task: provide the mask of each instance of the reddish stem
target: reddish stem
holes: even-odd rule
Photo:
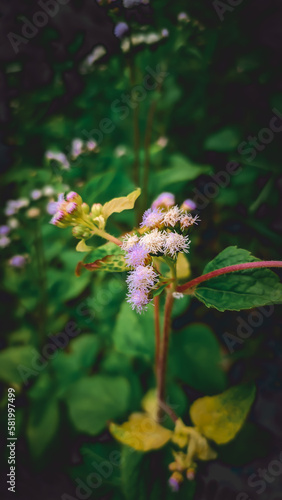
[[[161,338],[160,331],[160,297],[155,295],[154,300],[154,312],[155,332],[155,370],[157,375],[159,357],[160,351],[160,342]]]
[[[257,268],[282,267],[282,261],[257,261],[253,262],[238,264],[221,268],[198,277],[190,281],[183,285],[177,287],[175,291],[182,293],[189,289],[193,289],[198,285],[202,283],[215,277],[234,272],[249,269]]]
[[[170,331],[171,321],[171,314],[174,300],[173,295],[170,291],[167,294],[165,306],[164,323],[163,338],[161,350],[158,361],[158,368],[157,377],[158,381],[157,394],[157,399],[159,403],[158,417],[158,421],[161,421],[163,411],[162,408],[162,403],[165,403],[165,385],[168,351]]]

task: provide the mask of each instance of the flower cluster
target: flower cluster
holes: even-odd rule
[[[72,234],[78,239],[89,238],[95,229],[104,229],[106,221],[102,215],[102,204],[93,204],[91,208],[84,202],[78,193],[71,191],[66,196],[63,194],[59,194],[57,202],[52,202],[49,206],[48,212],[53,216],[50,223],[58,227],[63,228],[73,226]]]
[[[189,249],[190,242],[188,234],[188,230],[193,224],[197,224],[198,216],[188,213],[187,209],[194,208],[192,200],[186,200],[180,208],[175,204],[174,194],[169,193],[162,193],[153,203],[151,208],[144,213],[140,227],[140,234],[127,234],[123,239],[122,249],[126,252],[125,259],[127,264],[132,270],[129,274],[127,281],[129,292],[128,297],[128,301],[139,313],[146,309],[148,304],[152,299],[152,291],[161,282],[161,277],[153,266],[153,259],[159,257],[170,260],[171,264],[175,266],[178,254],[182,252],[187,253]]]

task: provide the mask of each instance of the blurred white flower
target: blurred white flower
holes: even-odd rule
[[[15,229],[19,227],[19,222],[16,218],[12,218],[12,217],[8,219],[7,223],[11,229]]]
[[[8,246],[10,244],[11,240],[6,235],[2,235],[1,237],[0,235],[0,248],[4,248]]]
[[[44,196],[45,196],[49,197],[54,195],[55,193],[55,191],[53,187],[51,186],[45,186],[42,190]]]
[[[26,216],[29,218],[35,218],[39,216],[40,215],[40,211],[39,208],[33,207],[35,208],[31,208],[26,212]]]

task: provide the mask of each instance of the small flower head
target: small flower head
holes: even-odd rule
[[[41,198],[42,196],[42,191],[38,189],[36,189],[32,191],[30,196],[32,196],[30,197],[34,200],[37,200]]]
[[[9,233],[11,229],[8,225],[2,225],[4,226],[0,226],[0,235],[5,235],[9,234]]]
[[[140,238],[136,235],[133,235],[127,234],[123,239],[122,249],[125,251],[128,251],[138,243],[139,239]]]
[[[29,218],[35,218],[39,217],[40,213],[41,213],[39,208],[35,207],[28,209],[26,213],[26,216]]]
[[[190,214],[185,214],[181,216],[180,223],[180,227],[182,231],[184,231],[188,229],[191,226],[195,224],[197,224],[197,222],[199,219],[198,215],[195,215],[194,217]]]
[[[165,253],[171,256],[171,257],[175,257],[178,252],[183,252],[187,253],[189,249],[190,240],[189,240],[188,236],[184,236],[176,232],[172,232],[167,235],[167,236],[165,240]]]
[[[175,203],[175,197],[172,193],[166,192],[164,192],[156,198],[156,199],[152,204],[152,208],[154,209],[161,208],[168,209],[174,205]]]
[[[169,485],[172,491],[174,492],[178,492],[180,488],[180,486],[184,479],[181,473],[177,471],[175,471],[172,475],[169,480]]]
[[[180,299],[184,297],[184,295],[182,293],[178,292],[173,292],[173,294],[172,294],[175,299]]]
[[[49,197],[53,196],[55,193],[54,187],[46,185],[48,186],[45,186],[42,190],[44,196]]]
[[[133,267],[144,266],[146,262],[148,259],[149,253],[147,249],[143,246],[138,243],[129,249],[129,250],[126,256],[125,257],[126,263],[127,263],[129,267]]]
[[[188,199],[184,201],[181,207],[182,210],[184,211],[188,211],[195,210],[197,207],[196,203],[192,200],[190,199]]]
[[[182,212],[177,205],[176,205],[171,208],[164,214],[163,221],[165,226],[170,227],[175,227],[176,225],[180,220],[182,213]]]
[[[158,280],[158,275],[154,270],[152,266],[138,266],[135,270],[130,273],[127,279],[128,287],[129,285],[129,290],[138,290],[142,289],[148,292],[151,290]]]
[[[76,213],[78,209],[78,206],[76,202],[71,202],[66,205],[66,212],[70,215],[72,215]]]
[[[140,315],[143,311],[147,310],[147,306],[150,301],[148,294],[146,291],[141,289],[139,290],[133,289],[128,295],[128,300],[127,300],[131,305],[133,310],[136,310]]]
[[[119,22],[115,27],[114,29],[114,33],[117,38],[121,38],[129,31],[129,27],[128,27],[127,23],[123,22]]]
[[[62,225],[65,217],[65,213],[61,210],[55,213],[55,214],[52,218],[50,222],[50,223],[59,227],[64,227],[64,225]]]
[[[77,138],[72,141],[71,150],[71,154],[74,159],[76,159],[82,153],[83,149],[83,142],[81,139]]]
[[[80,204],[82,203],[82,199],[79,194],[73,191],[71,191],[71,192],[67,194],[66,199],[69,202],[74,202],[78,204]]]
[[[163,38],[167,38],[169,36],[169,32],[165,27],[163,30],[162,28],[161,34]]]
[[[154,228],[161,225],[163,221],[163,213],[161,209],[157,208],[151,208],[147,210],[146,210],[143,216],[142,222],[140,226],[143,227]]]
[[[8,224],[9,228],[13,229],[17,229],[19,226],[19,221],[15,218],[11,217],[13,218],[8,219]]]
[[[21,255],[16,255],[11,258],[10,258],[9,262],[10,266],[18,268],[23,268],[26,263],[26,257],[25,257]]]
[[[10,238],[5,235],[1,235],[0,238],[0,248],[4,248],[8,246],[9,245],[11,241]]]
[[[155,229],[147,233],[143,236],[141,237],[140,241],[140,245],[146,248],[147,252],[152,254],[156,254],[164,252],[163,251],[165,240],[165,234],[157,229]]]
[[[93,218],[100,216],[102,211],[102,205],[100,203],[96,203],[92,205],[91,210],[91,216],[95,217]]]

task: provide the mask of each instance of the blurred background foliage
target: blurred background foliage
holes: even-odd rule
[[[19,498],[61,499],[73,494],[93,470],[93,462],[102,463],[119,447],[106,430],[108,420],[124,421],[131,412],[139,410],[142,397],[155,385],[153,366],[154,352],[153,309],[138,317],[125,303],[125,274],[85,273],[78,279],[73,272],[82,255],[75,251],[76,242],[69,231],[50,226],[50,205],[62,191],[76,190],[87,203],[102,203],[140,187],[144,190],[135,210],[111,217],[107,230],[118,236],[132,229],[142,213],[162,190],[173,192],[179,205],[187,197],[197,201],[201,222],[193,231],[189,260],[193,277],[201,273],[206,263],[228,245],[238,245],[262,259],[281,259],[282,216],[281,133],[277,132],[268,144],[261,142],[253,160],[238,150],[240,144],[269,126],[275,109],[282,114],[281,33],[282,5],[274,0],[245,1],[225,13],[221,21],[213,2],[206,0],[188,2],[159,0],[125,9],[120,1],[70,0],[33,36],[15,52],[7,36],[11,31],[22,36],[23,16],[30,21],[39,9],[37,1],[0,2],[1,16],[1,169],[2,173],[1,252],[1,345],[0,362],[2,425],[6,433],[6,388],[17,387],[17,477]],[[231,353],[223,335],[228,332],[238,337],[238,313],[218,313],[187,297],[175,303],[168,383],[168,402],[183,419],[188,418],[189,404],[202,394],[216,394],[232,384],[253,380],[258,386],[258,396],[249,421],[234,442],[221,449],[217,463],[201,465],[196,484],[188,483],[180,497],[213,500],[245,490],[249,472],[274,455],[281,435],[281,337],[281,308],[277,307],[245,341],[237,341]],[[165,486],[166,472],[159,451],[144,459],[137,454],[124,461],[128,469],[113,465],[113,472],[97,487],[88,488],[84,498],[149,498],[171,497]],[[168,74],[153,90],[146,90],[144,99],[136,107],[133,99],[119,112],[116,105],[149,75],[160,70]],[[225,171],[229,161],[238,161],[241,172],[229,177],[226,187],[218,186],[216,174]],[[113,33],[118,22],[126,22],[129,30],[121,39]],[[268,492],[268,500],[274,498],[279,488],[279,477]],[[140,478],[131,473],[134,461],[140,461]],[[105,118],[111,133],[101,133],[101,121]],[[248,325],[250,311],[239,313]],[[60,344],[56,353],[45,346]]]

